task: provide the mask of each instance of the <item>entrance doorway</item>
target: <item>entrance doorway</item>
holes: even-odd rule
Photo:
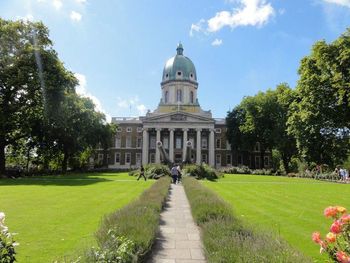
[[[180,153],[176,153],[175,155],[174,162],[177,163],[182,163],[183,159],[182,161],[182,154]]]

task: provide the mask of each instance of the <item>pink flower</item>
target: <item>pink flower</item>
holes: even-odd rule
[[[336,255],[338,262],[345,263],[350,263],[350,256],[348,255],[343,251],[338,251],[336,254]]]
[[[320,243],[321,239],[320,233],[318,232],[314,232],[312,235],[312,240],[316,243]]]
[[[334,221],[334,222],[331,226],[330,231],[335,234],[339,234],[342,230],[342,224],[341,222],[337,220],[338,221]]]
[[[335,217],[337,215],[338,211],[336,207],[332,206],[329,206],[331,207],[327,207],[324,211],[324,215],[328,218],[329,217]]]
[[[341,222],[346,223],[350,223],[350,214],[346,214],[348,215],[344,215],[340,218]]]

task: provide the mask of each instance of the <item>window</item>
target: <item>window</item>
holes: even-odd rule
[[[126,148],[131,148],[131,137],[127,137],[126,140]]]
[[[202,149],[207,149],[207,138],[202,138],[201,141]]]
[[[117,130],[117,132],[121,132],[122,130],[122,128],[118,127]]]
[[[126,164],[130,164],[131,162],[131,153],[125,153],[125,162]]]
[[[137,132],[140,133],[142,132],[142,127],[137,127]]]
[[[166,90],[164,99],[165,103],[168,103],[168,90],[167,92]]]
[[[142,138],[140,137],[138,137],[136,143],[136,148],[141,148],[142,146]]]
[[[182,138],[180,137],[176,137],[175,144],[176,144],[175,147],[177,149],[181,149],[182,147]]]
[[[226,157],[226,163],[227,165],[231,165],[232,163],[232,159],[230,154],[227,154]]]
[[[110,155],[108,153],[106,157],[107,160],[107,164],[109,164],[110,160]]]
[[[141,164],[141,153],[136,153],[136,164],[139,165]]]
[[[182,74],[181,70],[180,72],[179,70],[177,73],[178,76],[181,76]]]
[[[260,156],[255,156],[255,166],[256,170],[258,168],[260,168]]]
[[[103,154],[98,154],[98,161],[102,161],[103,159]]]
[[[168,137],[164,137],[163,140],[163,145],[164,149],[168,149],[169,147],[169,142]]]
[[[218,154],[216,156],[216,165],[221,165],[221,156],[222,155]]]
[[[117,137],[115,140],[115,148],[121,148],[121,139]]]
[[[150,155],[150,163],[155,163],[155,155],[156,154],[152,153]]]
[[[215,133],[221,133],[221,128],[215,128]]]
[[[269,165],[269,158],[270,157],[266,156],[264,158],[264,167],[268,167]]]
[[[132,127],[127,127],[126,130],[126,132],[132,132]]]
[[[115,156],[115,163],[120,163],[120,153],[116,153]]]
[[[156,147],[156,137],[155,136],[151,136],[150,139],[150,147],[151,149],[155,149]]]
[[[190,93],[190,103],[192,103],[193,105],[194,101],[194,94],[192,90]]]
[[[228,140],[227,142],[226,140],[226,148],[227,150],[231,150],[231,145]]]
[[[183,90],[179,89],[177,91],[177,102],[182,102],[182,91]]]
[[[207,163],[207,154],[202,154],[201,158],[202,157],[201,159],[202,163]]]
[[[190,79],[193,79],[194,78],[194,74],[192,73],[190,73]]]
[[[216,141],[216,148],[219,149],[221,148],[221,139],[217,138]]]

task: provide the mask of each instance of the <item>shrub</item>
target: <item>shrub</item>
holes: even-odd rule
[[[85,261],[94,262],[97,251],[99,257],[107,256],[110,258],[116,258],[121,257],[121,250],[130,261],[115,261],[118,262],[141,262],[150,251],[155,240],[160,218],[160,213],[166,200],[170,183],[169,178],[161,178],[142,194],[138,199],[121,209],[111,214],[104,217],[100,227],[96,233],[96,237],[99,248],[91,250],[89,258]],[[114,261],[100,261],[103,262],[116,262]],[[124,246],[124,250],[120,247]]]
[[[8,231],[8,227],[5,224],[5,213],[1,212],[0,213],[0,262],[3,263],[11,263],[16,261],[15,254],[16,254],[15,250],[15,246],[19,244],[13,240],[12,234]]]
[[[330,206],[325,209],[324,212],[325,217],[329,218],[333,218],[333,222],[330,228],[330,232],[326,236],[326,237],[323,241],[319,232],[314,232],[312,235],[312,239],[315,243],[319,244],[321,248],[319,252],[327,253],[330,258],[335,262],[348,263],[350,262],[350,214],[345,213],[347,212],[345,208],[340,206]]]
[[[273,263],[288,262],[312,262],[293,249],[285,242],[279,238],[267,233],[254,231],[235,216],[230,205],[225,202],[213,192],[203,186],[194,179],[188,177],[184,179],[184,187],[189,200],[194,218],[201,228],[206,255],[209,262],[269,262]]]
[[[186,165],[183,170],[184,170],[184,174],[194,177],[198,179],[203,179],[214,180],[219,178],[220,177],[220,173],[216,171],[216,170],[208,165],[205,164],[201,165],[191,164],[193,165]]]
[[[144,166],[145,172],[145,176],[150,179],[158,179],[163,176],[170,176],[170,170],[168,167],[168,166],[161,164],[148,164]],[[140,169],[136,170],[129,171],[129,176],[139,176],[140,174]]]

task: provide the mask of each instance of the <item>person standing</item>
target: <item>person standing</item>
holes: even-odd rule
[[[143,165],[141,165],[140,172],[140,174],[137,179],[138,181],[142,176],[146,182],[146,180],[147,180],[144,173],[144,169]]]
[[[172,179],[174,184],[176,184],[177,179],[178,175],[178,171],[176,165],[173,165],[172,169],[171,167],[171,173]]]

